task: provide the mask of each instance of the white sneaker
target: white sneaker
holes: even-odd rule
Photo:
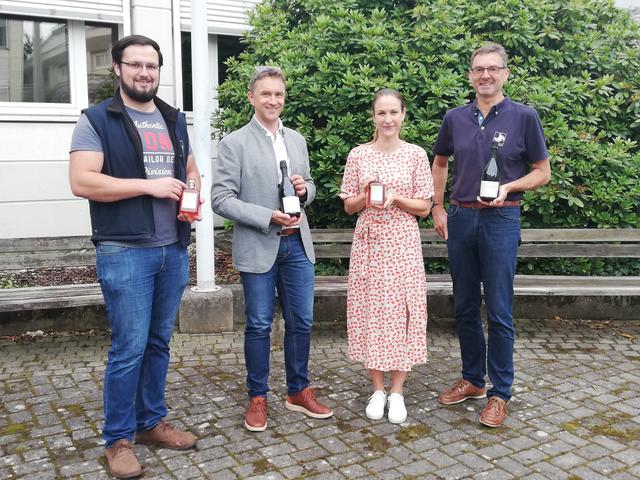
[[[405,422],[407,415],[407,411],[404,402],[404,398],[401,394],[395,393],[391,393],[388,397],[388,418],[389,422],[395,424],[399,424]]]
[[[384,411],[386,403],[387,397],[385,390],[376,390],[370,397],[365,411],[366,417],[373,420],[377,420],[381,419],[384,415]]]

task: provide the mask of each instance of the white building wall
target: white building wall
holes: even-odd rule
[[[90,235],[87,202],[76,198],[71,193],[68,180],[68,148],[74,124],[67,122],[28,123],[20,122],[2,122],[0,126],[0,145],[4,145],[0,152],[0,238],[21,238],[28,237]]]
[[[37,104],[0,103],[0,210],[0,238],[48,237],[90,235],[90,220],[87,200],[78,198],[71,193],[68,180],[68,151],[73,130],[82,109],[87,106],[86,93],[86,51],[76,35],[83,29],[76,29],[74,46],[70,52],[70,74],[73,82],[72,91],[77,93],[71,104],[56,106]],[[85,8],[88,2],[60,0],[51,2],[0,0],[0,14],[18,14],[53,18],[51,5],[59,3],[65,6],[65,10],[55,10],[64,18],[74,18],[78,20],[101,20],[119,24],[122,35],[133,33],[147,35],[158,42],[163,53],[164,63],[158,95],[172,105],[182,106],[181,70],[180,33],[181,28],[189,30],[184,14],[180,14],[180,0],[108,0],[95,3],[91,9]],[[217,75],[217,49],[215,36],[210,36],[210,49],[212,93]],[[226,0],[235,18],[239,13],[237,5],[256,4],[250,0]],[[245,28],[235,20],[230,27],[218,32],[239,34]],[[219,7],[217,0],[209,0],[208,10]]]

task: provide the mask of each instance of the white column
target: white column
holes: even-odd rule
[[[130,0],[131,16],[131,34],[144,35],[156,41],[160,46],[163,57],[163,67],[161,71],[158,96],[171,105],[176,105],[175,91],[174,86],[175,81],[174,74],[174,51],[173,38],[174,32],[171,0]],[[180,35],[179,30],[175,34]]]
[[[197,285],[193,290],[198,291],[209,291],[221,288],[215,286],[213,216],[210,204],[210,193],[212,182],[211,147],[211,131],[210,120],[212,114],[210,80],[206,4],[206,0],[193,0],[191,5],[192,9],[191,33],[192,73],[194,128],[194,134],[191,140],[193,151],[201,177],[201,193],[205,199],[202,210],[202,219],[196,227]]]

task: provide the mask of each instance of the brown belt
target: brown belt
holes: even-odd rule
[[[520,206],[521,201],[505,201],[500,205],[487,205],[482,203],[478,201],[467,202],[459,201],[454,199],[450,199],[450,204],[458,206],[465,208],[480,209],[486,208],[507,207],[511,207]]]
[[[285,237],[295,235],[299,235],[300,233],[300,229],[298,228],[285,228],[278,232],[279,237],[280,236]]]

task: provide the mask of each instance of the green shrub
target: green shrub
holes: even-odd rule
[[[338,195],[347,152],[356,145],[370,140],[372,133],[369,107],[373,92],[383,87],[397,88],[404,94],[409,107],[403,137],[431,151],[444,111],[467,102],[474,96],[466,75],[470,53],[485,40],[502,43],[510,54],[511,76],[505,91],[512,99],[534,106],[541,116],[550,152],[553,173],[551,183],[537,191],[524,194],[523,221],[524,227],[610,228],[639,227],[640,197],[640,155],[637,141],[640,137],[640,30],[626,12],[616,9],[611,1],[593,0],[506,0],[501,2],[469,0],[402,1],[340,0],[268,0],[258,6],[251,18],[252,30],[244,37],[248,49],[238,58],[228,60],[229,78],[219,89],[219,103],[223,109],[216,121],[222,135],[247,123],[252,112],[246,98],[247,82],[255,65],[274,64],[281,66],[289,77],[283,123],[302,132],[308,142],[313,177],[317,184],[317,198],[307,211],[313,228],[350,227],[356,219],[345,214]]]

